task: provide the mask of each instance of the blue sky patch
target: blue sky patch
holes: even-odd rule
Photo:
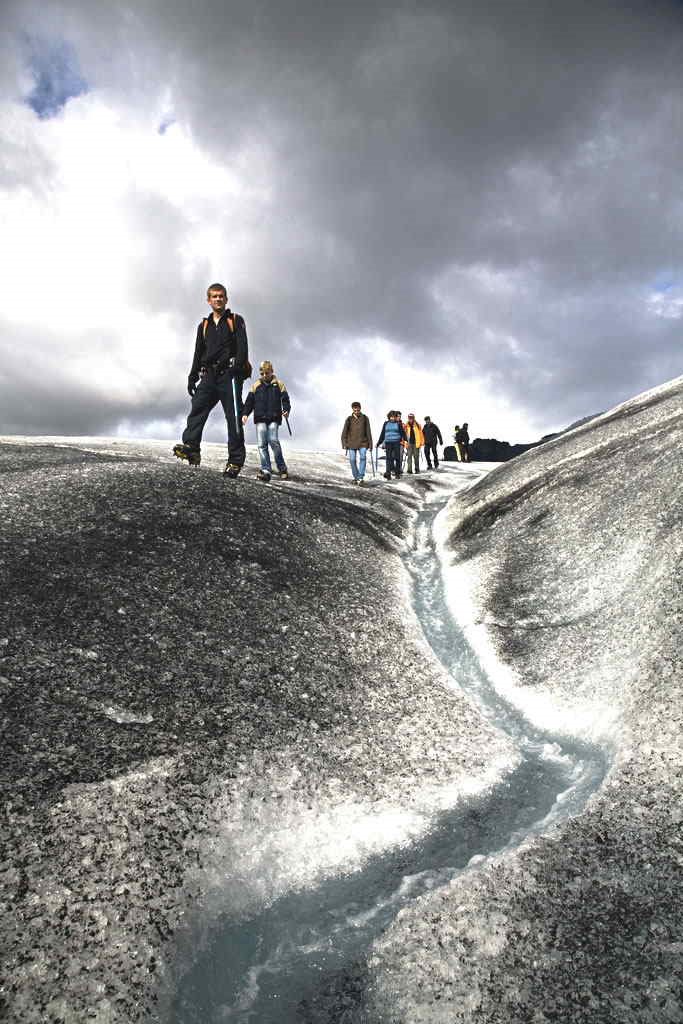
[[[33,37],[27,37],[26,42],[28,57],[28,64],[34,79],[34,86],[27,98],[26,102],[42,120],[57,116],[69,99],[88,92],[88,85],[81,74],[78,59],[74,49],[67,41]]]
[[[671,290],[677,283],[676,276],[672,270],[667,269],[661,271],[656,277],[653,283],[653,290],[654,290],[660,293],[665,293]]]

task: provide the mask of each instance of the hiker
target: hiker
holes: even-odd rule
[[[384,476],[387,480],[391,479],[392,473],[396,479],[401,478],[401,440],[402,434],[398,411],[390,410],[387,414],[387,419],[383,425],[377,446],[384,445],[386,456],[386,467]]]
[[[354,483],[363,484],[365,475],[367,451],[373,447],[369,418],[361,412],[361,402],[351,402],[352,413],[345,421],[341,437],[341,444],[348,457]]]
[[[401,435],[400,471],[403,472],[405,460],[405,443],[403,439],[404,433],[404,427],[405,425],[402,419],[402,412],[396,409],[395,414],[396,420],[399,424]]]
[[[464,461],[470,463],[470,448],[469,450],[470,440],[468,428],[468,423],[464,422],[461,429],[461,438],[460,442],[463,453]]]
[[[260,377],[251,388],[244,404],[242,423],[245,424],[253,410],[261,468],[257,473],[257,479],[266,482],[270,481],[272,473],[269,446],[273,453],[279,478],[283,480],[289,479],[278,435],[279,428],[283,418],[288,418],[291,408],[289,396],[284,383],[275,377],[272,362],[265,359],[259,366]]]
[[[432,422],[430,416],[425,416],[423,430],[425,455],[428,469],[432,468],[431,458],[433,455],[434,465],[434,469],[438,468],[439,463],[437,447],[437,443],[443,445],[443,440],[438,426]]]
[[[469,436],[467,423],[464,423],[462,427],[456,425],[454,437],[456,452],[459,461],[466,462],[470,462],[469,451]]]
[[[453,436],[455,453],[456,453],[456,460],[460,462],[463,461],[463,457],[462,450],[459,438],[461,429],[459,425],[456,424],[454,430]]]
[[[407,474],[412,474],[414,470],[410,467],[414,465],[416,474],[420,472],[419,463],[419,453],[424,443],[424,437],[420,426],[415,419],[414,413],[409,413],[403,432],[406,451]]]
[[[192,400],[191,409],[181,443],[174,446],[172,454],[192,465],[199,466],[202,431],[211,411],[220,400],[226,417],[228,436],[228,459],[224,471],[226,477],[237,478],[246,457],[241,420],[243,380],[252,374],[248,359],[248,341],[244,319],[227,307],[228,296],[224,285],[215,282],[207,288],[207,301],[213,313],[198,324],[193,361],[188,378],[187,390]]]

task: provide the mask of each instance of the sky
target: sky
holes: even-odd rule
[[[336,7],[296,0],[139,0],[134,5],[111,0],[4,0],[0,15],[0,265],[0,434],[98,435],[179,439],[189,409],[186,382],[208,283],[225,282],[231,307],[245,316],[253,365],[269,358],[291,393],[295,444],[304,447],[338,448],[343,420],[358,399],[378,430],[389,408],[431,416],[449,438],[455,423],[469,421],[470,435],[528,442],[681,374],[683,301],[683,3],[670,1],[456,0],[417,3],[350,0]],[[207,424],[206,440],[224,441],[225,423],[219,406]]]

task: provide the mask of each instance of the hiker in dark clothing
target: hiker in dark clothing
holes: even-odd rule
[[[401,478],[401,449],[402,431],[398,412],[393,410],[388,412],[386,421],[383,425],[379,439],[377,443],[378,447],[384,443],[386,458],[386,469],[384,476],[387,480],[391,478],[392,473],[396,479]]]
[[[229,477],[237,477],[246,457],[241,419],[243,382],[251,373],[248,357],[248,341],[244,319],[227,308],[227,293],[223,284],[213,283],[207,290],[207,301],[213,313],[198,325],[193,361],[188,378],[187,390],[193,402],[181,443],[174,446],[173,454],[193,465],[199,465],[202,432],[211,411],[220,400],[226,417],[228,436],[228,461],[223,473]]]
[[[432,422],[429,416],[425,416],[423,430],[425,455],[428,469],[432,469],[432,463],[431,459],[433,455],[434,469],[438,468],[439,463],[437,447],[437,443],[443,445],[443,440],[438,426]]]
[[[354,483],[362,485],[364,481],[368,448],[372,452],[373,445],[370,422],[367,416],[361,412],[361,402],[351,402],[352,413],[345,421],[341,437],[341,444],[345,451],[349,460]]]
[[[272,362],[265,359],[260,365],[260,379],[251,387],[244,404],[242,423],[245,424],[253,410],[261,466],[256,478],[267,483],[272,475],[269,446],[272,450],[280,480],[288,479],[287,467],[283,456],[278,433],[283,418],[287,418],[291,410],[291,404],[285,384],[275,377]]]
[[[461,456],[461,461],[470,462],[469,443],[470,441],[467,422],[464,422],[462,427],[456,429],[455,441],[460,450]]]

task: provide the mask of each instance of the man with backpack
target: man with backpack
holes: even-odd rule
[[[425,416],[423,430],[425,454],[428,469],[432,469],[431,457],[433,456],[434,464],[434,469],[438,468],[439,463],[437,447],[437,443],[443,445],[443,440],[438,426],[432,422],[429,416]]]
[[[456,425],[454,437],[456,451],[459,461],[466,462],[470,462],[469,445],[469,435],[467,421],[460,427]]]
[[[348,457],[354,483],[362,485],[364,481],[368,448],[372,454],[373,445],[370,422],[367,416],[361,412],[361,403],[356,401],[351,403],[352,414],[346,418],[341,437],[341,444]]]
[[[207,288],[207,301],[213,313],[198,324],[194,355],[187,386],[192,403],[182,441],[173,447],[173,455],[197,467],[201,460],[201,439],[204,426],[212,409],[220,400],[226,417],[228,436],[228,461],[223,472],[227,477],[236,478],[245,461],[246,455],[241,417],[242,411],[242,388],[244,380],[252,374],[248,358],[248,341],[244,319],[227,307],[228,296],[224,285],[215,282]]]

